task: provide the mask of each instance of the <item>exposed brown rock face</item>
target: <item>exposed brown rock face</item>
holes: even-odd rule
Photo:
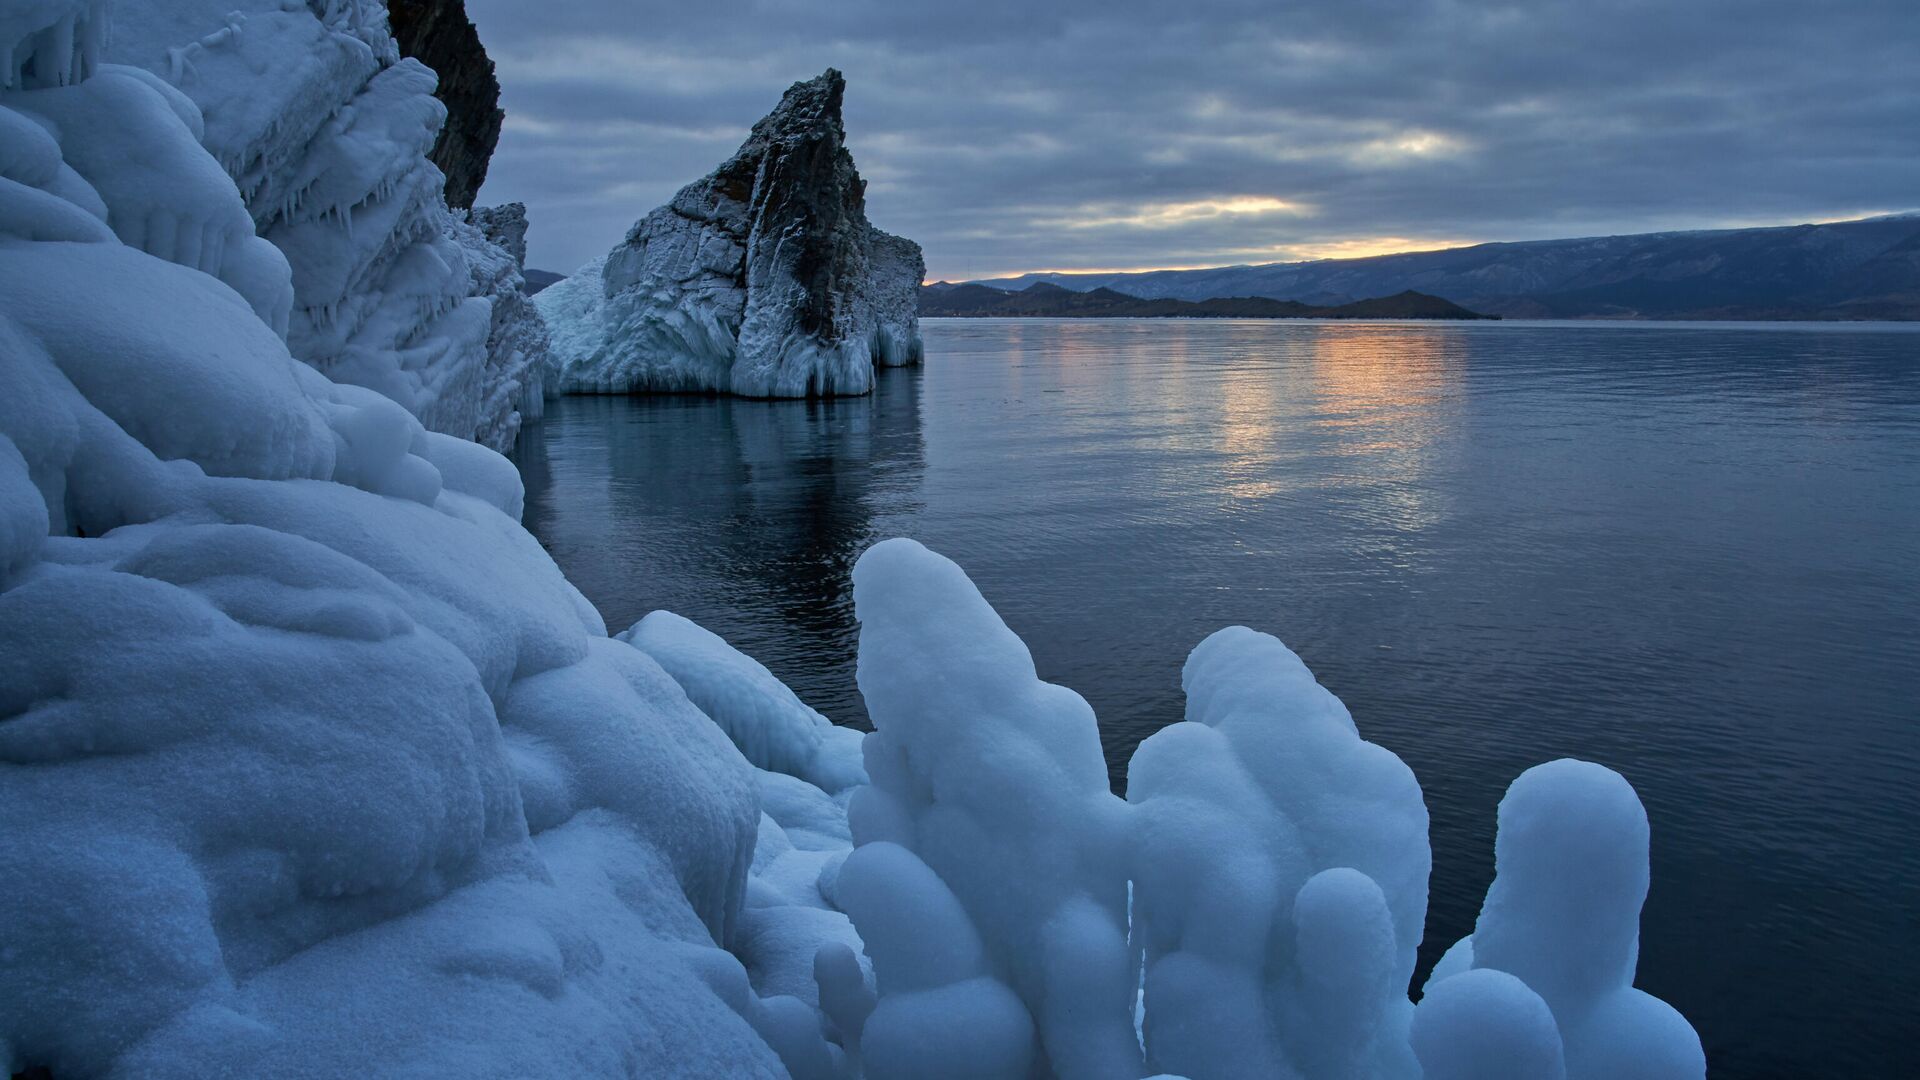
[[[494,69],[461,0],[388,0],[390,28],[404,56],[416,58],[440,76],[436,96],[448,109],[448,118],[429,156],[446,176],[446,200],[450,207],[470,208],[486,176],[489,160],[499,136],[505,112],[499,108],[500,89]]]

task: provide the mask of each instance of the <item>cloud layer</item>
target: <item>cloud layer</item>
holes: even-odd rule
[[[1034,269],[1106,269],[1217,265],[1448,246],[1453,243],[1828,219],[1920,205],[1920,5],[1908,0],[1480,3],[1473,0],[1368,0],[1288,6],[1268,0],[1036,0],[633,3],[628,0],[467,0],[500,75],[508,118],[482,202],[521,200],[530,205],[532,264],[565,271],[611,247],[634,220],[726,157],[787,85],[832,65],[846,72],[848,141],[868,186],[874,223],[922,242],[932,277],[983,277]]]

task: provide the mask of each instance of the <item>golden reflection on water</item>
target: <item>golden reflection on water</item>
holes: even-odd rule
[[[1445,511],[1432,488],[1437,456],[1453,454],[1467,347],[1465,331],[1429,324],[1246,321],[1236,322],[1062,320],[1031,323],[1008,321],[997,344],[1022,358],[1008,371],[1008,387],[1017,399],[1044,399],[1044,413],[1052,417],[1056,453],[1087,456],[1090,468],[1112,468],[1116,453],[1169,489],[1213,493],[1222,512],[1238,516],[1279,498],[1299,500],[1311,509],[1366,514],[1365,526],[1395,535],[1418,531],[1441,519]]]
[[[1374,505],[1390,508],[1381,525],[1396,531],[1415,531],[1437,520],[1441,512],[1425,482],[1456,421],[1454,403],[1463,370],[1463,341],[1431,326],[1407,327],[1377,324],[1293,324],[1280,378],[1265,368],[1229,368],[1220,379],[1219,412],[1211,429],[1220,466],[1219,490],[1230,501],[1259,501],[1290,493],[1337,494],[1341,489],[1366,488],[1385,498]],[[1351,467],[1312,473],[1288,468],[1293,459],[1345,460]]]
[[[1380,516],[1379,524],[1400,532],[1418,532],[1445,517],[1444,495],[1433,484],[1437,456],[1454,448],[1465,350],[1462,332],[1427,326],[1359,325],[1325,326],[1316,337],[1308,366],[1316,404],[1313,423],[1328,438],[1320,450],[1352,460],[1353,470],[1335,478],[1342,485],[1369,488]]]

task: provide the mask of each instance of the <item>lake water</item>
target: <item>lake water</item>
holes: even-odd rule
[[[910,535],[958,561],[1032,650],[1042,677],[1075,688],[1096,707],[1116,789],[1135,743],[1183,714],[1178,671],[1188,650],[1217,627],[1240,622],[1282,637],[1350,707],[1364,735],[1404,757],[1426,789],[1436,859],[1423,968],[1471,925],[1492,870],[1493,811],[1507,783],[1531,764],[1569,754],[1611,764],[1636,784],[1653,820],[1653,888],[1644,916],[1639,985],[1677,1005],[1701,1030],[1715,1077],[1920,1076],[1920,467],[1920,327],[1887,326],[930,320],[925,369],[884,372],[871,399],[774,403],[697,397],[561,399],[520,441],[529,526],[617,631],[658,607],[693,618],[760,660],[835,721],[862,726],[848,570],[876,539]]]

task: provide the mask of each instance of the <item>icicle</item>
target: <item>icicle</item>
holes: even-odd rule
[[[31,36],[30,80],[26,82],[26,88],[42,88],[68,85],[72,80],[72,65],[76,14],[69,13]]]

